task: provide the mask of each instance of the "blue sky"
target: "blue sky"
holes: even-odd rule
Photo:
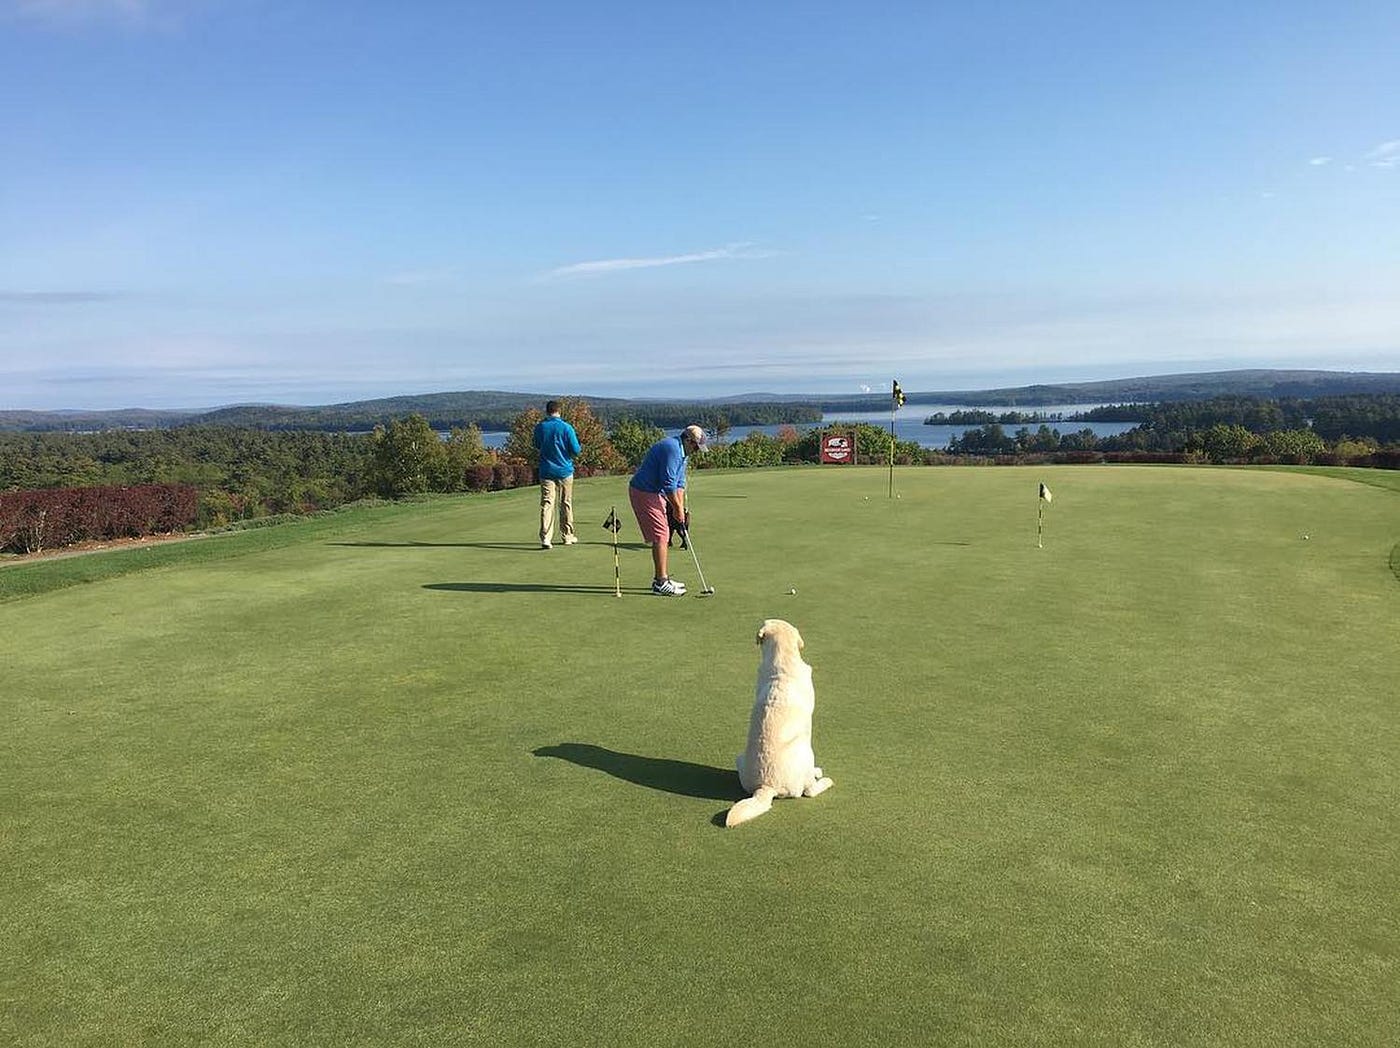
[[[485,388],[629,396],[714,395],[754,391],[854,392],[898,378],[906,390],[964,388],[1244,367],[1400,371],[1400,7],[1389,2],[835,3],[382,3],[281,0],[0,0],[0,408],[200,407],[237,402],[321,403],[401,393]]]

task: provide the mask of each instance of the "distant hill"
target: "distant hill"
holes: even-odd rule
[[[410,395],[319,406],[237,405],[206,411],[158,411],[142,409],[83,412],[0,411],[0,429],[30,431],[169,428],[193,425],[237,426],[264,429],[308,429],[330,431],[362,431],[417,412],[439,430],[474,424],[488,430],[508,428],[511,418],[527,407],[543,405],[546,394],[503,391],[465,391]],[[909,404],[1040,406],[1073,403],[1176,402],[1226,396],[1297,398],[1376,393],[1400,393],[1400,373],[1374,373],[1260,369],[1138,377],[1094,382],[1047,384],[974,390],[906,391]],[[888,394],[833,395],[752,393],[728,397],[643,400],[584,396],[598,414],[608,421],[627,415],[668,427],[725,416],[734,425],[817,421],[823,411],[888,409]]]
[[[1400,392],[1400,373],[1378,373],[1256,369],[1140,377],[1077,383],[1042,384],[970,390],[905,390],[908,404],[944,404],[964,406],[998,405],[1036,407],[1058,404],[1191,401],[1227,396],[1279,399]],[[884,393],[812,397],[824,411],[888,409],[890,397]]]
[[[1057,403],[1133,401],[1183,401],[1225,396],[1273,398],[1307,398],[1337,395],[1400,392],[1400,373],[1378,373],[1256,369],[1143,377],[1094,382],[1008,387],[999,389],[916,394],[921,401],[964,404],[976,402],[1034,406]]]
[[[317,406],[237,405],[206,412],[186,421],[185,425],[219,425],[274,429],[366,430],[412,414],[423,415],[435,428],[444,429],[475,423],[484,428],[505,428],[513,416],[528,407],[541,406],[546,398],[538,394],[501,391],[465,391],[402,396]],[[624,403],[590,398],[590,403],[600,411],[603,404]]]
[[[137,409],[121,409],[106,411],[46,411],[0,410],[0,430],[15,431],[89,431],[119,429],[150,429],[169,428],[186,423],[199,415],[197,411]]]
[[[485,430],[506,430],[515,416],[528,407],[541,408],[549,397],[541,394],[497,391],[471,391],[403,396],[319,407],[239,406],[210,411],[182,421],[181,425],[230,425],[269,429],[367,430],[411,414],[423,415],[434,429],[445,430],[475,424]],[[595,412],[607,422],[630,415],[665,427],[677,427],[696,421],[711,423],[722,415],[733,425],[819,421],[822,412],[810,399],[780,404],[769,401],[705,400],[637,400],[584,396]]]
[[[0,430],[73,432],[121,429],[158,429],[188,426],[221,426],[275,430],[366,431],[414,413],[424,416],[433,428],[442,431],[474,424],[485,430],[508,430],[511,420],[527,407],[541,408],[550,397],[539,393],[499,391],[468,391],[403,396],[319,406],[297,406],[258,404],[236,405],[199,412],[137,409],[85,412],[0,411]],[[733,425],[819,422],[822,412],[811,397],[780,403],[732,398],[673,400],[638,400],[584,396],[597,414],[608,422],[628,415],[670,428],[696,422],[712,426],[722,416]]]

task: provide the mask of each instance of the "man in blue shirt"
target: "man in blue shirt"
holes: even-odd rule
[[[541,493],[540,534],[541,549],[551,549],[555,520],[555,501],[559,503],[560,529],[565,546],[578,542],[574,527],[572,502],[573,458],[582,451],[575,429],[560,416],[560,404],[556,399],[546,403],[546,418],[537,424],[533,432],[533,444],[539,451],[539,472]]]
[[[705,433],[699,425],[689,425],[678,436],[663,438],[648,449],[629,485],[629,498],[644,539],[651,546],[654,565],[653,594],[668,596],[685,595],[685,585],[667,574],[670,527],[667,512],[669,507],[673,519],[682,523],[685,519],[686,457],[706,446]]]

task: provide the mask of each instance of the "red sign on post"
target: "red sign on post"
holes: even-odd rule
[[[850,464],[855,462],[855,449],[854,438],[852,434],[827,433],[822,436],[820,444],[820,463]]]

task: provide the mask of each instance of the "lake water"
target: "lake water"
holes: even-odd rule
[[[1028,408],[1011,405],[975,405],[917,404],[910,403],[895,414],[895,435],[898,440],[916,442],[923,447],[933,449],[945,448],[951,440],[978,425],[923,425],[923,419],[939,412],[947,414],[957,411],[980,410],[1000,414],[1010,411],[1066,416],[1100,406],[1100,404],[1073,404]],[[888,431],[891,415],[887,412],[827,412],[820,424],[805,423],[792,425],[799,432],[851,422],[866,422]],[[1048,420],[1044,424],[1064,435],[1087,428],[1100,437],[1117,435],[1135,427],[1134,422],[1093,422]],[[756,431],[775,436],[784,425],[732,426],[724,440],[733,443]],[[483,441],[488,448],[501,448],[509,435],[503,432],[484,432]],[[1023,426],[1034,432],[1041,423],[1001,424],[1009,436]]]

